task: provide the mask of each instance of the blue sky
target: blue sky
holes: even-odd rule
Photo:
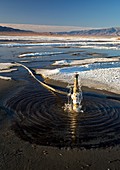
[[[120,26],[120,0],[58,0],[6,0],[0,0],[0,23],[4,23],[33,24],[48,25],[69,26],[94,27],[103,27]]]

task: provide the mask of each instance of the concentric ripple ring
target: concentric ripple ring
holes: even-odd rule
[[[20,92],[6,102],[6,107],[14,112],[14,122],[13,128],[16,134],[23,139],[35,144],[52,146],[61,147],[71,147],[86,148],[90,148],[105,147],[113,145],[118,144],[120,140],[120,102],[111,98],[102,97],[98,94],[97,96],[86,94],[83,93],[83,100],[82,105],[83,113],[73,113],[65,112],[63,108],[65,103],[67,100],[67,96],[53,93],[44,88],[40,86],[37,87],[31,86],[25,88],[22,92]]]

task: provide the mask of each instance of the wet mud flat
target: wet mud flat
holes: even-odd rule
[[[22,92],[19,92],[12,96],[5,96],[9,100],[5,100],[4,107],[0,107],[1,119],[1,125],[0,132],[1,136],[0,147],[0,168],[13,170],[16,169],[57,169],[92,169],[115,169],[119,170],[120,164],[119,155],[120,157],[119,142],[120,138],[119,131],[120,117],[119,119],[120,107],[119,98],[114,96],[102,94],[93,90],[91,92],[85,89],[84,93],[83,106],[84,113],[80,115],[65,113],[62,107],[67,100],[66,96],[54,94],[33,82],[32,85],[27,85]],[[8,82],[5,92],[10,87]],[[10,117],[10,110],[13,113]]]

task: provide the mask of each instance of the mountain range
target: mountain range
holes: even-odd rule
[[[48,25],[48,30],[44,32],[36,32],[38,33],[42,33],[42,34],[46,33],[49,34],[49,33],[53,35],[71,35],[86,36],[120,36],[120,27],[103,28],[96,29],[94,28],[88,28],[90,29],[86,28],[88,29],[84,28],[79,30],[67,31],[59,32],[61,31],[57,32],[53,31],[54,32],[49,31],[49,27]],[[31,30],[32,31],[28,30],[27,30],[15,28],[4,26],[0,26],[0,32],[9,32],[13,33],[11,32],[22,33],[36,33],[35,31]]]
[[[120,36],[120,27],[112,27],[110,28],[105,28],[95,29],[81,30],[76,31],[64,32],[55,33],[57,34],[60,35],[58,34],[63,35],[67,35],[65,34],[69,35],[73,35],[88,36]]]
[[[18,33],[23,32],[31,32],[33,31],[24,30],[12,28],[13,27],[0,26],[0,32],[20,32]]]

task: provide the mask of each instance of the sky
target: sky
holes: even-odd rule
[[[5,23],[22,24],[26,24],[47,25],[68,26],[92,27],[93,28],[107,27],[116,26],[120,26],[120,0],[0,0],[0,23]]]

